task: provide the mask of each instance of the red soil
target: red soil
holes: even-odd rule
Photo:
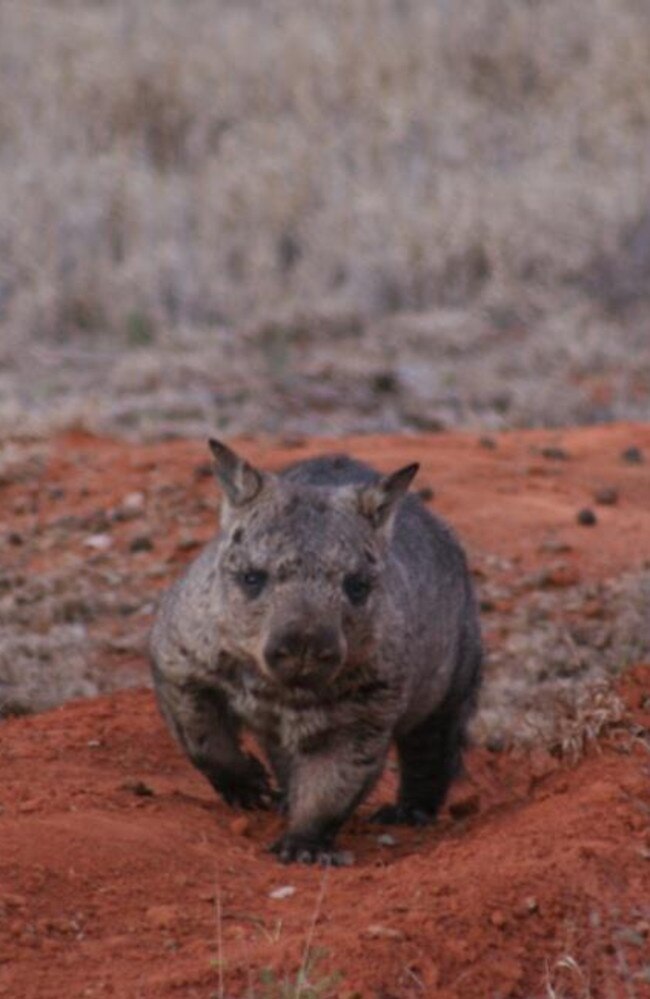
[[[234,813],[218,800],[168,736],[149,691],[132,691],[66,706],[40,716],[8,719],[0,729],[0,995],[15,999],[108,996],[125,997],[339,997],[475,999],[562,997],[641,999],[650,994],[650,667],[639,665],[619,685],[628,713],[574,767],[538,750],[495,753],[477,749],[468,755],[468,777],[455,790],[450,809],[433,829],[390,831],[396,842],[380,842],[381,830],[364,823],[372,801],[345,828],[340,845],[356,854],[354,867],[329,871],[281,865],[264,851],[280,825],[275,815]],[[623,426],[579,431],[515,433],[499,436],[497,449],[478,446],[475,435],[360,439],[335,444],[388,469],[418,458],[424,464],[419,483],[435,488],[435,506],[453,522],[471,549],[506,556],[524,573],[553,561],[543,544],[553,537],[565,547],[565,571],[596,581],[643,565],[650,549],[649,465],[625,464],[619,455],[632,444],[650,453],[650,428]],[[55,440],[26,510],[16,503],[27,487],[10,481],[2,491],[16,528],[24,532],[62,516],[116,506],[133,489],[152,497],[179,483],[211,504],[211,484],[191,472],[206,456],[201,444],[171,443],[136,447],[74,434]],[[137,556],[167,568],[165,583],[189,556],[178,544],[184,527],[171,516],[156,532],[156,549]],[[322,443],[278,447],[242,442],[246,455],[270,467],[323,449]],[[595,507],[600,522],[593,529],[578,525],[576,514],[602,485],[619,489],[617,505]],[[307,953],[312,987],[336,972],[340,977],[318,992],[283,985],[295,978]],[[30,572],[47,565],[55,555],[43,545],[24,564]],[[196,518],[196,538],[210,535],[213,515],[207,504]],[[128,558],[129,521],[114,527],[114,546]],[[65,511],[42,499],[44,488],[66,488]],[[389,796],[395,776],[389,770],[372,800]],[[543,457],[539,448],[562,445],[570,459]],[[295,890],[283,899],[270,894],[286,885]]]

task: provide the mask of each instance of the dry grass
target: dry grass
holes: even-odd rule
[[[362,390],[337,420],[348,428],[465,422],[474,415],[519,422],[601,417],[574,382],[614,370],[612,414],[647,414],[650,354],[642,323],[650,305],[648,213],[650,186],[650,12],[643,0],[475,0],[469,5],[440,0],[254,0],[107,0],[5,0],[0,15],[0,420],[15,429],[34,410],[48,423],[80,418],[92,423],[110,410],[111,428],[161,429],[180,422],[187,433],[210,421],[238,429],[275,429],[287,408],[277,376],[298,380],[298,408],[314,413],[309,377],[344,379],[348,362],[359,355],[358,324],[408,314],[363,339],[371,377],[393,365],[396,343],[416,337],[396,379],[410,395],[408,362],[428,364],[420,414]],[[270,400],[270,410],[250,402],[246,363]],[[317,373],[305,363],[304,326],[320,354]],[[536,370],[537,391],[532,401],[524,371]],[[345,384],[330,408],[338,411],[350,390]],[[569,366],[577,401],[565,400]],[[317,318],[335,315],[337,323],[318,327]],[[226,391],[233,366],[236,390]]]
[[[647,661],[650,656],[650,572],[642,570],[596,586],[579,585],[563,591],[534,591],[519,598],[511,613],[496,615],[507,636],[489,653],[480,711],[475,722],[476,738],[483,743],[539,745],[574,760],[607,729],[621,722],[625,707],[612,688],[612,681],[630,665]],[[597,602],[601,610],[596,618],[583,614],[581,609]],[[495,616],[486,617],[487,628]]]

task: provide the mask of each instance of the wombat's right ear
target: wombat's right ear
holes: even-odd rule
[[[253,501],[262,490],[265,479],[264,474],[256,469],[224,444],[215,439],[209,439],[209,445],[215,460],[215,473],[229,503],[234,507],[241,507]]]

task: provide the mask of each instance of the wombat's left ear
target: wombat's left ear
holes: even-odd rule
[[[264,473],[259,471],[221,442],[215,439],[209,439],[209,445],[215,460],[215,473],[229,503],[234,507],[241,507],[253,501],[262,490],[265,479]]]
[[[359,493],[359,512],[370,520],[374,527],[379,528],[388,522],[397,502],[407,491],[409,486],[419,469],[419,464],[415,463],[404,467],[393,473],[383,478],[376,484],[364,487]]]

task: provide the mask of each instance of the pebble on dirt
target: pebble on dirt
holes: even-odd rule
[[[617,505],[619,498],[619,492],[615,487],[608,486],[597,489],[594,493],[594,501],[600,505]]]
[[[578,511],[576,517],[577,523],[583,526],[595,526],[597,523],[597,518],[595,513],[591,508],[585,507]]]

